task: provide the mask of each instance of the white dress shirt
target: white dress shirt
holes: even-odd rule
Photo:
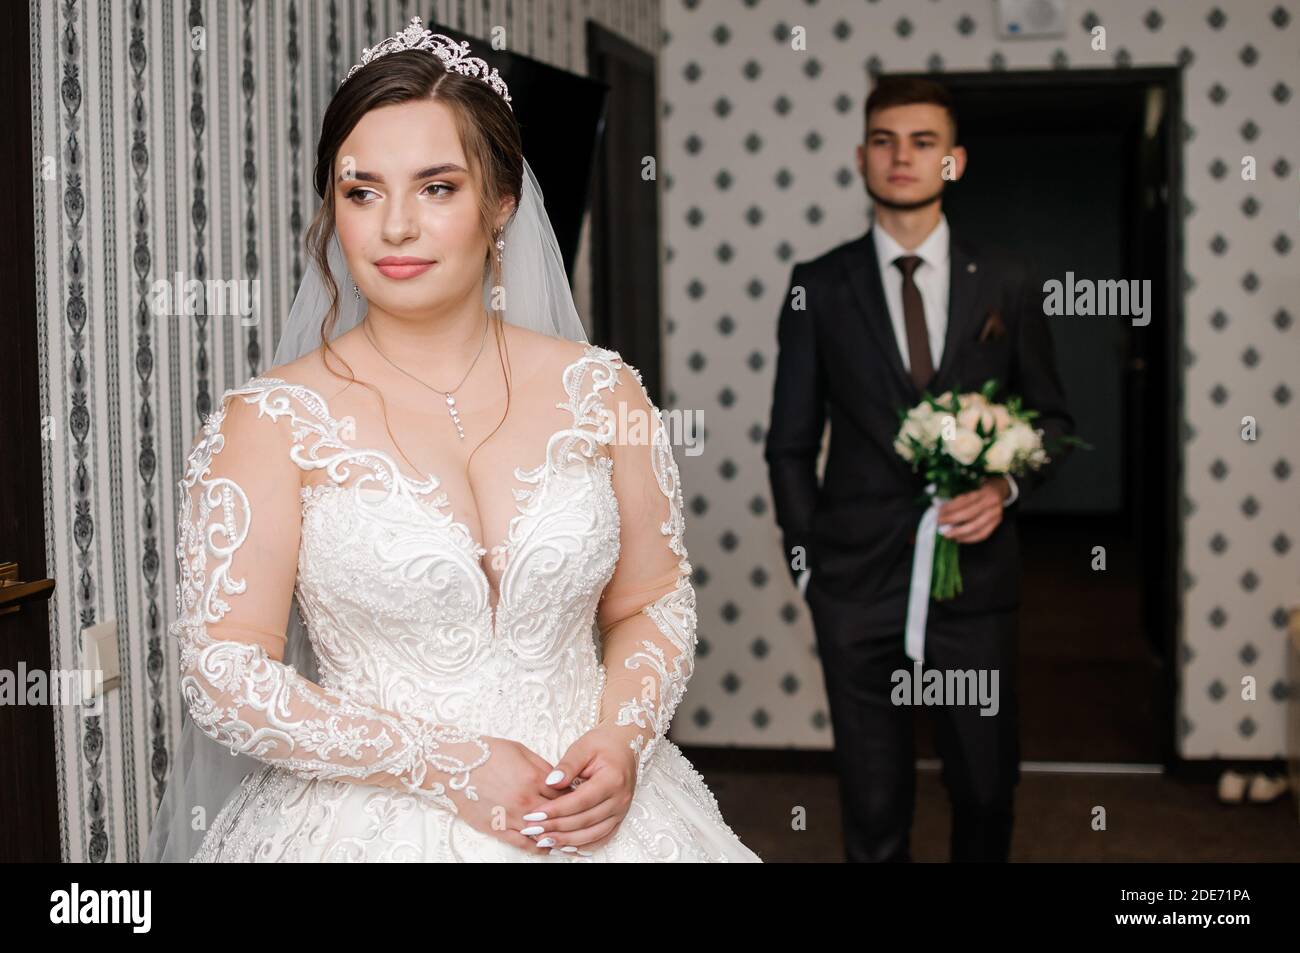
[[[950,232],[946,217],[941,214],[939,223],[915,249],[906,250],[880,226],[874,224],[872,232],[883,285],[886,304],[904,368],[910,373],[910,361],[902,297],[903,273],[893,262],[901,256],[914,255],[923,259],[913,273],[913,279],[921,295],[933,367],[937,372],[942,360],[949,313],[950,256]],[[1018,486],[1011,474],[1004,474],[1011,491],[1002,506],[1008,507],[1018,499]],[[811,571],[807,568],[800,572],[797,583],[800,594],[805,594]]]

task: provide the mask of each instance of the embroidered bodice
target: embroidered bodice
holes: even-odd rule
[[[640,777],[666,731],[693,669],[696,620],[677,469],[659,410],[651,403],[638,371],[612,350],[577,344],[581,352],[543,392],[564,397],[560,402],[525,401],[524,411],[544,406],[560,420],[538,413],[513,432],[545,436],[544,454],[534,467],[514,466],[513,515],[484,510],[479,525],[506,524],[503,541],[489,550],[457,515],[437,474],[410,474],[378,437],[385,426],[357,405],[344,415],[314,388],[273,376],[256,377],[226,393],[194,443],[180,487],[178,617],[169,630],[181,642],[181,689],[196,726],[231,750],[282,766],[298,775],[397,787],[455,811],[451,790],[475,797],[471,773],[490,756],[489,736],[514,739],[552,761],[596,723],[624,726]],[[283,662],[287,619],[294,593],[321,673],[314,683]],[[499,466],[492,503],[503,499],[510,469]]]

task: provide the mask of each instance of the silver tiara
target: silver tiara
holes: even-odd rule
[[[435,34],[424,28],[420,16],[413,16],[405,29],[394,35],[386,38],[374,47],[363,48],[360,63],[353,65],[340,83],[340,88],[359,69],[376,59],[390,53],[412,50],[425,50],[434,54],[441,60],[445,69],[481,79],[502,97],[509,106],[511,101],[506,84],[495,68],[491,68],[483,59],[471,56],[468,42],[459,43],[442,34]]]

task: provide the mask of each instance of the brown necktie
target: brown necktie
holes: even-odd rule
[[[918,256],[900,256],[892,262],[902,273],[902,299],[911,377],[919,390],[924,390],[933,376],[933,366],[922,298],[913,276],[916,269],[924,260]]]

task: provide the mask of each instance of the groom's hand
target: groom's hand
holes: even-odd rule
[[[999,476],[986,479],[979,489],[957,496],[941,505],[938,516],[940,532],[956,542],[965,544],[981,542],[989,536],[1001,522],[1003,514],[1003,503],[1010,494],[1010,487],[1005,478]]]

